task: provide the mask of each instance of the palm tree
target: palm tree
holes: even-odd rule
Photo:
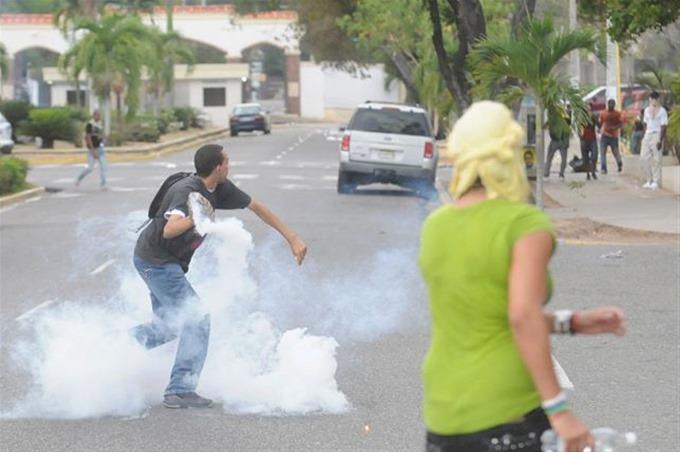
[[[151,89],[154,95],[154,113],[159,114],[160,99],[163,94],[168,93],[172,93],[173,89],[174,75],[174,65],[178,63],[183,63],[187,64],[190,70],[193,66],[195,59],[194,54],[190,46],[183,41],[179,33],[172,31],[164,33],[160,31],[156,31],[155,47],[156,57],[148,63]]]
[[[585,50],[596,54],[597,38],[593,32],[581,30],[567,31],[555,31],[552,19],[530,19],[520,32],[515,36],[496,37],[481,41],[472,52],[470,61],[474,77],[479,81],[477,92],[507,100],[516,95],[526,93],[532,95],[536,103],[537,161],[536,205],[543,209],[543,183],[542,176],[544,164],[544,116],[546,108],[557,110],[565,103],[570,104],[573,112],[572,128],[580,127],[588,121],[588,115],[579,90],[559,78],[554,72],[558,63],[572,51]],[[519,82],[521,93],[515,88],[499,89],[507,79],[514,79]]]
[[[98,20],[86,19],[77,19],[74,25],[74,30],[88,32],[61,57],[75,68],[86,71],[92,80],[93,88],[103,104],[106,133],[110,133],[110,97],[115,83],[122,82],[126,93],[125,101],[128,108],[128,115],[133,115],[139,103],[139,91],[143,66],[153,60],[155,35],[150,28],[142,23],[139,17],[110,14],[102,17]]]
[[[0,80],[5,80],[8,75],[8,67],[9,67],[7,51],[3,43],[0,43],[0,73],[1,75]]]

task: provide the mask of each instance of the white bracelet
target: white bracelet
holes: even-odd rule
[[[553,333],[558,334],[571,334],[571,320],[573,315],[573,311],[569,310],[558,310],[554,312],[553,327]]]
[[[567,402],[567,396],[565,392],[564,391],[560,391],[556,396],[550,399],[543,401],[542,400],[541,406],[544,410],[548,410],[557,405],[563,403]]]

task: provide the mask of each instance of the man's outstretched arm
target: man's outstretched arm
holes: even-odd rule
[[[291,230],[267,207],[262,203],[254,199],[253,199],[248,207],[252,211],[267,224],[278,231],[287,241],[290,245],[291,251],[296,259],[298,265],[301,265],[305,257],[307,250],[306,244]]]

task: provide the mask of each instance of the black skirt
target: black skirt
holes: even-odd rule
[[[440,435],[428,432],[426,439],[426,452],[495,452],[508,451],[541,452],[541,443],[540,439],[543,432],[551,428],[549,421],[540,407],[524,415],[522,420],[515,423],[508,423],[493,427],[489,429],[473,433],[457,435]]]

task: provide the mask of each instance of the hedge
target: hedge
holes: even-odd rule
[[[28,120],[23,123],[21,127],[21,133],[28,135],[42,138],[42,148],[53,148],[55,140],[59,139],[67,141],[75,141],[78,136],[82,134],[80,122],[74,119],[74,114],[69,108],[57,107],[52,108],[43,108],[31,110]]]
[[[28,164],[26,161],[13,157],[0,157],[0,195],[5,195],[17,192],[25,188],[26,184],[25,180],[28,169]]]

